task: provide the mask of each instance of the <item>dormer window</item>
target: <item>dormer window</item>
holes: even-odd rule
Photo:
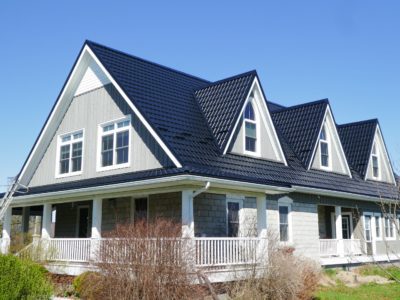
[[[257,125],[255,112],[253,106],[251,102],[249,102],[246,106],[244,114],[245,132],[245,152],[249,152],[254,154],[258,151],[257,146]]]
[[[326,131],[325,126],[323,126],[320,135],[320,152],[321,166],[325,168],[329,168],[330,167],[329,162],[329,144],[327,135]]]
[[[373,145],[372,154],[372,167],[373,177],[377,179],[379,179],[380,175],[379,164],[379,158],[376,146],[376,144]]]
[[[56,177],[61,177],[73,175],[80,174],[82,170],[83,144],[83,129],[75,132],[66,134],[59,136],[58,142],[57,167]]]

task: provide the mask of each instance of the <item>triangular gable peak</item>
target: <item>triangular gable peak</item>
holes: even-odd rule
[[[315,169],[343,174],[352,177],[351,173],[336,126],[329,104],[326,109],[324,118],[320,128],[318,137],[314,148],[313,157],[307,169]]]
[[[365,176],[365,180],[370,180],[386,182],[392,184],[396,184],[396,182],[390,159],[388,154],[384,140],[381,132],[379,124],[377,124],[374,137],[373,142],[371,146],[370,153],[367,170]]]
[[[271,117],[269,110],[257,77],[255,77],[250,90],[242,106],[238,117],[236,121],[231,135],[224,151],[224,154],[229,151],[233,153],[242,154],[266,159],[279,162],[287,165],[286,159],[273,123]]]
[[[139,119],[165,152],[174,164],[178,167],[182,167],[181,164],[148,122],[114,79],[96,56],[87,43],[85,43],[64,85],[57,100],[36,141],[28,157],[23,166],[18,178],[19,182],[26,185],[32,177],[46,149],[54,135],[62,119],[75,95],[82,93],[94,88],[102,86],[107,83],[112,83]]]

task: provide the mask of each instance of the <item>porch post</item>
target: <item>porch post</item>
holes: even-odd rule
[[[267,223],[266,204],[266,196],[264,195],[262,196],[257,197],[257,231],[258,237],[265,238],[267,237]]]
[[[335,221],[336,235],[338,251],[338,255],[342,257],[344,256],[344,246],[343,242],[342,225],[342,217],[341,206],[335,206],[335,216],[336,220]]]
[[[42,239],[49,239],[51,238],[51,234],[52,210],[52,204],[46,203],[43,205],[43,209],[42,228]]]
[[[93,262],[94,261],[98,259],[100,255],[99,251],[100,245],[101,232],[102,220],[102,205],[103,199],[99,198],[94,198],[93,200],[92,211],[92,221],[91,236],[92,240],[91,241],[90,254],[90,258]]]
[[[30,207],[23,207],[22,210],[22,229],[23,233],[28,233],[29,231],[29,223],[30,211]]]
[[[10,207],[9,206],[5,213],[3,221],[2,237],[1,244],[1,253],[3,254],[7,254],[9,250],[10,243],[11,237],[11,232],[12,212],[12,208]]]
[[[193,203],[193,191],[191,190],[183,190],[182,193],[182,237],[189,238],[194,238],[194,224]]]
[[[100,198],[95,198],[93,199],[92,218],[91,238],[96,239],[102,238],[101,237],[102,215],[102,199]]]

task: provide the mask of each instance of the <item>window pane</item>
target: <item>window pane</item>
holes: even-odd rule
[[[379,177],[379,173],[378,158],[377,156],[372,156],[373,172],[373,176],[375,177]]]
[[[102,151],[112,150],[113,148],[113,142],[114,136],[112,135],[105,135],[107,136],[103,136],[102,141]]]
[[[72,144],[72,157],[81,157],[82,155],[82,142],[80,142]]]
[[[130,121],[128,120],[124,120],[126,121],[122,121],[118,123],[117,124],[117,128],[119,128],[126,127],[130,125]]]
[[[75,157],[77,158],[72,158],[72,172],[74,172],[81,171],[82,159],[81,157]]]
[[[380,235],[380,219],[377,215],[375,218],[376,230],[376,237],[378,237],[379,239]]]
[[[64,174],[69,172],[69,159],[65,160],[61,160],[60,163],[60,174]]]
[[[286,206],[279,206],[279,213],[280,231],[280,241],[288,241],[288,218],[289,208]]]
[[[70,145],[63,145],[65,146],[61,146],[60,158],[61,160],[68,159],[69,159],[70,155]]]
[[[288,222],[288,207],[286,206],[280,206],[279,209],[279,215],[280,223],[283,224],[287,224]]]
[[[117,134],[117,146],[115,147],[119,148],[123,147],[128,146],[129,142],[129,131],[125,131]]]
[[[246,137],[250,137],[256,139],[256,124],[251,123],[249,122],[245,122],[245,133]]]
[[[321,154],[327,156],[329,155],[328,150],[328,144],[325,142],[321,142]]]
[[[114,124],[109,125],[103,127],[103,132],[107,132],[113,130],[114,128]]]
[[[365,237],[366,241],[371,241],[371,216],[364,216],[365,224],[364,223],[365,229]]]
[[[102,165],[103,167],[112,165],[113,163],[113,151],[111,150],[103,152],[102,153]]]
[[[117,155],[117,164],[127,163],[128,161],[129,147],[129,131],[125,131],[117,134],[117,147],[116,151]]]
[[[320,134],[320,139],[323,140],[327,140],[325,127],[323,127]]]
[[[245,140],[246,144],[245,147],[246,151],[248,151],[255,152],[256,150],[256,139],[248,137],[246,137]]]
[[[246,107],[244,116],[245,118],[246,119],[255,120],[255,116],[253,107],[251,103],[249,102]]]
[[[286,224],[280,224],[280,241],[288,241],[288,225]]]
[[[79,139],[83,137],[83,133],[81,132],[77,132],[79,133],[75,133],[73,136],[73,139]]]
[[[233,202],[228,202],[228,236],[231,237],[236,237],[238,236],[239,222],[239,203]]]
[[[126,147],[127,148],[123,148],[117,149],[117,164],[127,163],[128,161],[128,150],[130,150]]]
[[[66,142],[71,140],[71,135],[67,135],[67,136],[62,137],[61,141],[62,139],[62,142]]]

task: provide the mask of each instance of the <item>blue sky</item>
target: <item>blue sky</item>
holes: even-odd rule
[[[374,5],[375,1],[209,1],[130,1],[71,1],[3,1],[0,5],[0,128],[1,151],[0,160],[0,184],[4,185],[7,177],[18,173],[64,82],[69,71],[85,39],[89,39],[210,80],[216,80],[253,69],[257,70],[268,99],[285,105],[289,105],[326,98],[330,99],[336,120],[338,124],[372,118],[379,118],[389,151],[395,163],[400,163],[400,20],[400,1],[385,1],[383,5]]]

